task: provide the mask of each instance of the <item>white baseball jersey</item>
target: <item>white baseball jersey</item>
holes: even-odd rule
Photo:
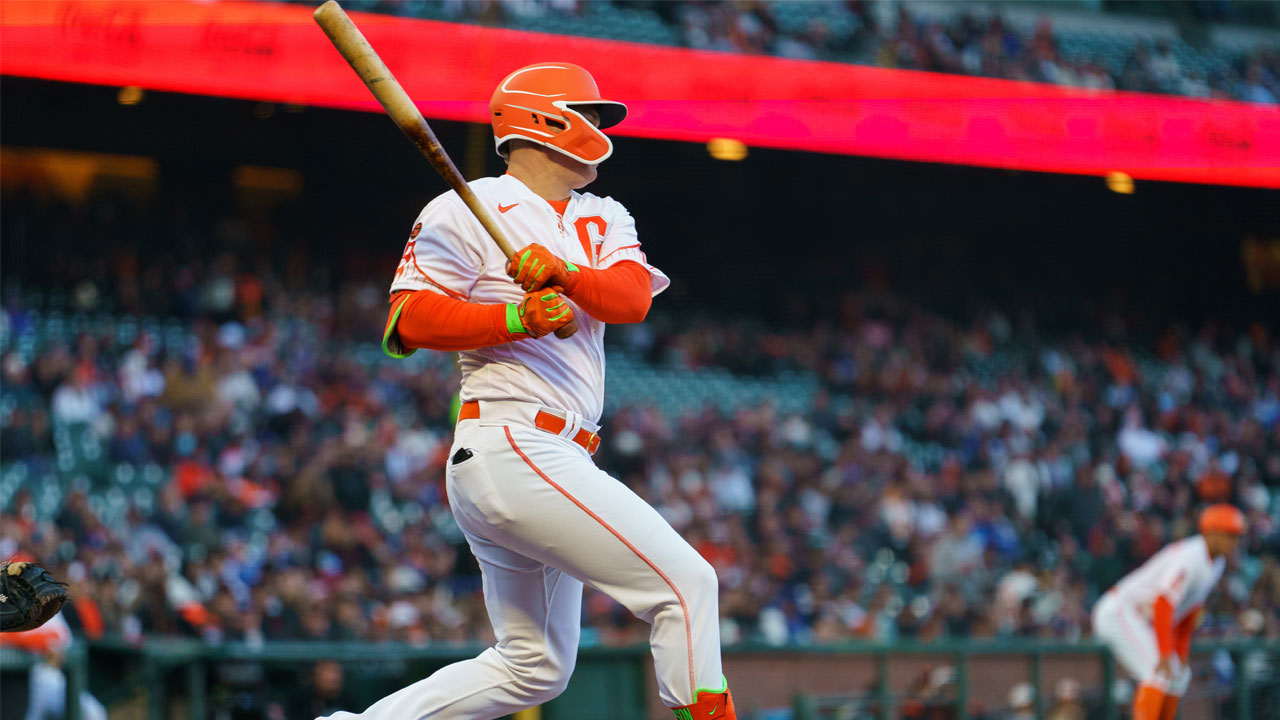
[[[486,608],[498,642],[476,657],[449,666],[374,703],[362,713],[339,712],[333,720],[488,720],[547,702],[566,688],[579,644],[584,583],[598,588],[652,626],[651,643],[660,698],[673,709],[694,703],[700,690],[724,687],[719,640],[718,582],[713,568],[642,497],[595,466],[588,451],[565,435],[539,428],[536,416],[545,408],[564,411],[567,429],[598,421],[602,408],[604,375],[603,324],[578,311],[579,332],[565,341],[549,336],[461,353],[462,401],[477,401],[478,416],[458,421],[446,471],[446,487],[451,510],[481,568]],[[537,241],[563,259],[583,267],[606,268],[625,259],[648,267],[654,295],[668,287],[668,278],[645,262],[631,217],[617,201],[574,192],[562,216],[515,177],[503,176],[470,184],[517,247]],[[511,303],[524,295],[505,273],[506,260],[454,192],[435,199],[421,212],[399,266],[391,291],[426,289],[475,303]],[[600,707],[606,715],[622,708]]]
[[[604,325],[574,306],[579,332],[565,340],[552,335],[460,353],[461,400],[520,400],[574,412],[597,423],[604,405]],[[632,217],[623,206],[612,198],[573,192],[562,218],[549,204],[512,175],[477,180],[469,184],[517,249],[536,241],[559,257],[578,266],[604,269],[624,260],[637,261],[649,269],[653,295],[665,290],[671,281],[660,271],[649,265],[641,249]],[[505,272],[506,259],[454,190],[435,198],[418,216],[390,290],[431,290],[457,299],[486,304],[519,302],[524,294]]]
[[[1155,672],[1161,657],[1155,630],[1152,623],[1154,601],[1162,595],[1174,606],[1174,626],[1202,606],[1224,571],[1225,559],[1211,560],[1203,536],[1196,535],[1168,545],[1141,566],[1126,576],[1101,598],[1093,610],[1094,633],[1109,646],[1119,663],[1139,683],[1151,685],[1169,694],[1180,697],[1187,691],[1191,677],[1190,668],[1174,656],[1171,676]]]
[[[1177,623],[1202,606],[1224,572],[1225,558],[1211,560],[1203,536],[1196,535],[1170,544],[1158,552],[1145,563],[1122,579],[1112,590],[1122,602],[1135,608],[1145,616],[1150,617],[1152,607],[1157,597],[1164,595],[1174,607],[1173,623]]]

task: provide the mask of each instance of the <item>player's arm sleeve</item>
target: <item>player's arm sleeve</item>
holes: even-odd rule
[[[1161,658],[1169,656],[1175,650],[1173,618],[1174,609],[1173,605],[1165,595],[1159,595],[1153,603],[1152,621],[1153,629],[1156,637],[1159,654]]]
[[[1174,627],[1173,634],[1174,650],[1185,664],[1188,659],[1193,632],[1199,624],[1202,613],[1202,608],[1197,608],[1186,616]]]
[[[457,200],[444,194],[427,205],[416,220],[401,256],[391,287],[392,305],[384,331],[382,345],[384,352],[393,357],[404,358],[421,348],[445,350],[474,349],[481,344],[463,347],[457,332],[463,320],[461,311],[443,313],[452,334],[438,337],[427,329],[441,329],[434,316],[442,314],[431,298],[409,300],[423,293],[465,304],[484,266],[484,253],[475,244],[469,217],[459,211]],[[479,326],[473,323],[470,327],[474,331]]]
[[[576,266],[571,272],[577,274],[577,282],[572,290],[565,293],[586,313],[597,320],[610,324],[638,323],[643,321],[652,303],[652,277],[648,269],[636,261],[627,260],[619,262],[604,270]]]
[[[625,262],[634,262],[644,269],[648,275],[650,297],[658,295],[670,285],[670,279],[660,270],[648,263],[646,255],[642,250],[633,217],[620,205],[615,203],[615,212],[609,213],[608,224],[596,264],[597,270],[606,270]]]
[[[383,338],[383,351],[397,357],[404,357],[418,349],[428,349],[440,351],[465,351],[511,342],[517,339],[514,333],[524,330],[505,304],[478,304],[456,299],[428,290],[398,292],[392,297],[391,308]],[[395,346],[391,341],[393,332],[399,337],[400,346],[408,352],[392,352]],[[509,325],[514,320],[517,326]]]
[[[43,655],[53,652],[62,652],[69,646],[72,640],[70,629],[64,618],[60,615],[56,615],[42,626],[28,631],[3,634],[0,644],[37,655]]]

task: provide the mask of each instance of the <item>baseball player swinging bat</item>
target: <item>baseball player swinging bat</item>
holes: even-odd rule
[[[419,110],[355,24],[335,0],[329,0],[314,11],[314,18],[344,58],[379,102],[393,121],[460,197],[509,260],[515,253],[515,249],[462,176]],[[575,320],[555,330],[556,337],[563,339],[571,336],[579,329]]]
[[[392,280],[382,347],[387,355],[400,359],[420,349],[458,353],[461,404],[444,474],[449,506],[482,572],[485,606],[497,643],[473,658],[447,666],[358,712],[338,712],[329,720],[490,720],[547,702],[563,692],[573,671],[579,641],[583,586],[594,586],[651,625],[651,644],[660,700],[681,720],[736,720],[736,710],[721,668],[717,579],[714,568],[642,497],[595,465],[591,457],[600,445],[606,357],[603,340],[608,325],[642,322],[670,279],[647,260],[634,219],[620,201],[585,191],[614,149],[604,130],[625,120],[627,105],[604,98],[588,70],[568,62],[542,62],[515,69],[499,82],[488,104],[495,150],[507,163],[505,174],[463,182],[415,108],[337,5],[330,1],[315,16],[389,114],[455,188],[431,200],[418,215]],[[572,321],[581,327],[571,338],[549,338]],[[596,707],[603,716],[618,716],[620,701]],[[505,237],[527,243],[513,253]]]

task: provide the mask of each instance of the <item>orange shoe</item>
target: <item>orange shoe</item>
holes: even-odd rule
[[[672,709],[676,720],[737,720],[736,713],[732,699],[727,687],[727,681],[723,681],[721,690],[717,691],[701,689],[697,692],[696,700],[693,704]]]

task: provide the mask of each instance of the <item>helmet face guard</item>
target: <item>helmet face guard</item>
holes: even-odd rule
[[[626,114],[625,104],[602,99],[593,79],[585,69],[568,63],[541,63],[516,70],[499,85],[491,101],[491,118],[497,151],[504,157],[503,144],[512,139],[519,138],[543,145],[585,164],[597,165],[612,154],[612,141],[600,130],[620,123]],[[600,116],[599,127],[595,126],[578,110],[583,107],[595,107]]]

